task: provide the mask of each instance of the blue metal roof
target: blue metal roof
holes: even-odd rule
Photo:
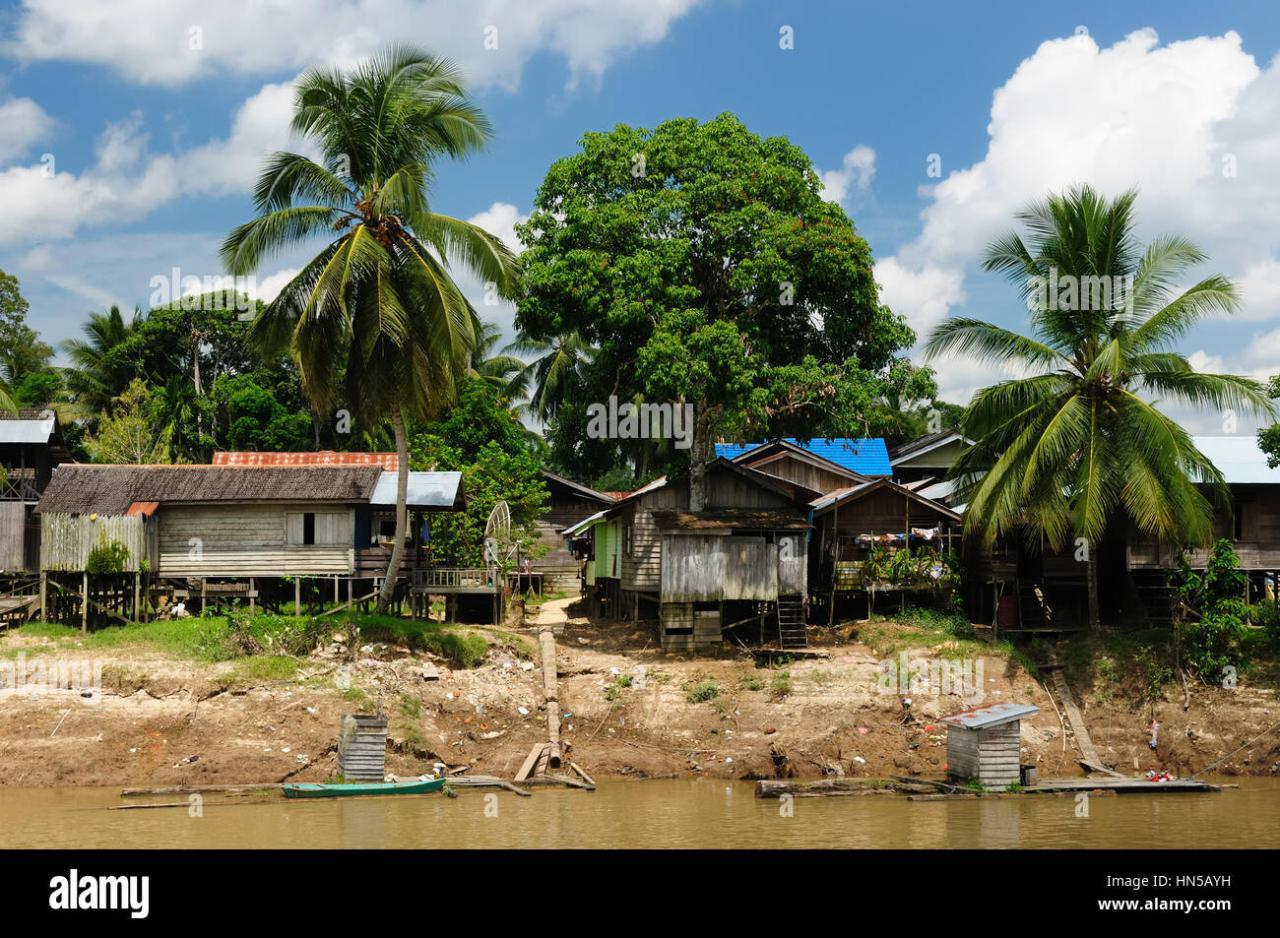
[[[885,441],[881,438],[851,438],[801,441],[794,438],[786,438],[785,442],[795,445],[821,458],[864,476],[889,476],[893,474]],[[732,459],[766,444],[763,443],[726,444],[716,443],[715,448],[717,456]]]

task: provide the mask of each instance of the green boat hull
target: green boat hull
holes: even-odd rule
[[[338,784],[316,783],[290,783],[283,786],[284,795],[289,798],[326,798],[383,795],[423,794],[441,790],[445,784],[445,778],[402,781],[387,783],[346,783]]]

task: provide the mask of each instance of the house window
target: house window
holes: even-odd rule
[[[286,542],[288,546],[327,546],[350,545],[354,541],[353,518],[347,514],[335,512],[288,512],[286,516]]]
[[[626,556],[630,557],[634,554],[633,531],[633,525],[629,522],[624,524],[623,529],[624,552]]]
[[[1245,506],[1242,502],[1236,501],[1233,507],[1233,540],[1240,541],[1244,539],[1245,524],[1244,517]]]

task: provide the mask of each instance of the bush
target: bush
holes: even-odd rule
[[[94,546],[91,550],[86,561],[85,572],[97,575],[122,573],[127,570],[130,559],[130,552],[125,545],[117,541],[107,541],[103,539],[100,543]]]
[[[1184,660],[1205,679],[1215,681],[1222,677],[1227,666],[1243,664],[1241,643],[1246,633],[1245,618],[1248,610],[1242,599],[1246,582],[1230,540],[1220,539],[1214,544],[1204,571],[1191,570],[1184,557],[1174,580],[1178,596],[1191,611],[1192,617],[1178,624],[1178,633],[1182,646]]]
[[[687,696],[688,702],[694,704],[704,702],[708,702],[718,697],[720,693],[720,689],[718,685],[711,681],[705,681],[698,684],[691,689]]]

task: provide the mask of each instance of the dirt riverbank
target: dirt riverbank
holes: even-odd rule
[[[335,646],[305,658],[287,681],[245,677],[231,665],[188,660],[143,647],[76,649],[74,642],[14,632],[0,638],[5,661],[52,659],[74,666],[90,662],[102,667],[103,694],[90,700],[73,691],[0,689],[0,784],[10,786],[165,786],[325,780],[336,773],[336,733],[341,713],[382,706],[392,729],[387,771],[410,777],[441,763],[474,773],[512,777],[531,747],[546,735],[536,637],[531,629],[477,630],[491,645],[484,664],[467,670],[390,645],[364,645],[352,662]],[[816,657],[771,663],[727,645],[712,654],[667,654],[658,649],[656,626],[569,619],[557,641],[563,733],[571,758],[596,778],[709,775],[727,778],[924,775],[945,774],[945,729],[936,720],[967,705],[961,694],[914,687],[906,695],[887,685],[885,660],[905,652],[912,669],[959,655],[974,664],[964,691],[971,699],[980,673],[982,702],[1012,700],[1037,704],[1042,712],[1022,725],[1024,762],[1035,763],[1043,777],[1080,774],[1078,755],[1049,696],[1029,673],[999,649],[933,642],[912,647],[912,631],[904,626],[892,654],[851,627],[821,634]],[[1138,704],[1114,692],[1102,699],[1089,687],[1074,688],[1101,758],[1124,773],[1162,768],[1188,775],[1228,756],[1216,771],[1223,774],[1280,775],[1280,734],[1274,733],[1234,756],[1231,751],[1280,720],[1275,690],[1242,685],[1234,689],[1171,686],[1163,699]],[[1152,714],[1160,723],[1157,749],[1149,746]]]

